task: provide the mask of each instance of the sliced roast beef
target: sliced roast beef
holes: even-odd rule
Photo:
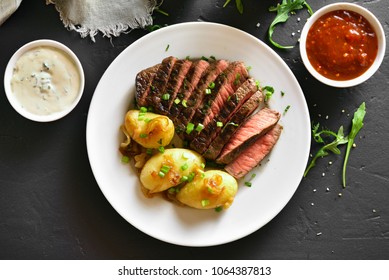
[[[220,111],[216,114],[207,122],[204,121],[203,129],[200,131],[193,131],[194,137],[190,144],[190,147],[202,155],[205,152],[211,143],[216,137],[230,121],[230,120],[245,102],[256,92],[258,88],[254,80],[250,78],[243,83],[238,89],[227,97],[219,106]],[[238,124],[242,123],[243,119],[247,116],[246,114]]]
[[[258,107],[262,105],[264,101],[264,97],[262,91],[257,91],[245,102],[239,110],[235,112],[230,120],[225,124],[220,132],[215,139],[214,138],[206,151],[203,155],[206,159],[215,160],[218,156],[222,149],[229,140],[234,133],[247,117],[253,113]]]
[[[186,103],[188,99],[192,92],[196,87],[201,78],[204,74],[206,70],[209,66],[208,62],[204,60],[195,60],[192,64],[181,85],[179,90],[170,107],[168,116],[169,116],[173,122],[179,114],[181,110],[187,106]]]
[[[180,89],[183,82],[192,64],[192,61],[184,59],[186,60],[177,60],[174,65],[172,70],[164,92],[162,95],[161,102],[159,103],[155,103],[154,106],[157,112],[163,113],[165,115],[169,115],[171,106],[176,98],[177,94]]]
[[[238,156],[240,152],[261,136],[263,135],[275,126],[280,118],[280,113],[274,110],[268,108],[264,108],[257,113],[252,116],[242,124],[234,134],[229,141],[224,147],[216,162],[222,164],[227,164],[231,162]]]
[[[149,92],[146,97],[146,102],[149,106],[153,106],[153,107],[157,113],[161,113],[164,111],[157,110],[160,108],[155,104],[160,104],[162,96],[165,92],[165,89],[169,80],[170,75],[177,58],[171,56],[164,59],[161,64],[151,83]]]
[[[236,159],[227,165],[225,166],[225,170],[230,174],[237,179],[239,179],[243,177],[263,160],[270,152],[278,140],[282,131],[282,126],[278,124],[277,125],[242,151]]]
[[[206,90],[212,82],[213,84],[215,80],[227,67],[229,63],[225,60],[216,60],[211,63],[193,91],[192,92],[179,114],[176,118],[176,131],[181,137],[185,137],[186,133],[185,132],[188,124],[191,120],[197,109],[201,103],[205,95]]]
[[[227,68],[223,72],[219,74],[215,81],[208,86],[205,91],[205,94],[191,121],[195,125],[202,124],[205,128],[211,120],[216,116],[217,116],[224,106],[227,101],[229,97],[235,93],[242,83],[248,79],[248,73],[246,68],[243,62],[231,62]]]
[[[135,96],[137,104],[139,107],[147,105],[146,100],[146,96],[147,96],[150,89],[151,83],[158,70],[160,66],[160,64],[156,65],[148,68],[141,71],[137,74],[135,82],[136,92]]]

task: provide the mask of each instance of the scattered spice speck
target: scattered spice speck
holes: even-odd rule
[[[331,191],[330,190],[327,186],[326,191],[327,192]]]
[[[352,147],[355,148],[356,148],[356,143],[353,143]]]
[[[256,25],[257,29],[258,28],[260,27],[260,23],[258,22]]]
[[[329,117],[327,114],[325,118],[328,119]]]
[[[291,35],[292,37],[295,36],[295,32],[292,32]]]
[[[313,188],[313,192],[316,192],[318,190],[314,189]]]
[[[376,210],[374,209],[371,211],[374,213],[376,213]]]
[[[329,161],[328,164],[331,165],[334,163],[331,161]]]
[[[315,235],[318,236],[322,235],[322,232],[319,232]]]
[[[314,206],[314,203],[312,201],[311,206]]]
[[[325,175],[324,171],[322,174],[322,177],[326,176]]]
[[[341,197],[342,197],[342,193],[339,193],[338,196]]]

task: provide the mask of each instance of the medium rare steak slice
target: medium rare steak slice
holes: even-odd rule
[[[153,107],[157,113],[162,113],[159,108],[156,104],[160,104],[162,96],[165,92],[165,89],[174,65],[177,60],[178,59],[172,56],[169,56],[163,60],[151,83],[149,92],[146,96],[146,102],[147,106]]]
[[[203,60],[195,60],[192,64],[182,83],[180,88],[170,108],[170,112],[168,116],[169,116],[173,122],[175,119],[186,104],[187,101],[192,92],[195,88],[206,70],[210,65],[207,61]]]
[[[171,106],[172,106],[173,102],[176,98],[177,94],[180,89],[183,82],[192,64],[192,61],[184,59],[186,60],[177,60],[173,67],[168,81],[164,92],[162,95],[161,102],[153,105],[156,107],[156,111],[164,114],[165,115],[169,115]]]
[[[249,78],[233,93],[229,95],[220,108],[220,110],[204,127],[200,132],[195,131],[191,134],[195,135],[193,139],[190,144],[190,147],[202,155],[205,152],[211,143],[216,137],[224,128],[224,127],[229,125],[230,120],[234,115],[240,108],[258,89],[257,85],[253,79]],[[238,124],[242,123],[246,115],[238,122]]]
[[[235,93],[242,83],[248,79],[248,72],[245,65],[241,62],[231,62],[227,68],[216,78],[215,82],[208,86],[206,90],[205,95],[200,105],[196,111],[191,121],[195,126],[202,124],[205,128],[211,120],[218,115],[225,105],[228,99]],[[194,131],[193,134],[197,134]]]
[[[266,155],[268,155],[277,142],[279,138],[282,131],[282,126],[278,124],[277,125],[242,151],[236,159],[227,165],[225,166],[225,170],[231,175],[237,179],[239,179],[243,177],[263,160]]]
[[[217,77],[228,67],[229,63],[225,60],[216,60],[211,63],[193,91],[187,100],[186,104],[183,107],[176,119],[175,126],[176,124],[176,131],[180,137],[185,138],[185,134],[186,128],[188,124],[191,120],[197,109],[201,103],[205,95],[206,90],[210,84],[214,82]]]
[[[264,98],[262,91],[257,91],[251,96],[233,116],[223,127],[222,129],[215,139],[214,138],[206,151],[203,155],[206,159],[215,160],[218,156],[223,148],[230,138],[247,117],[253,113],[259,106],[263,104]]]
[[[230,139],[228,143],[224,147],[216,162],[222,164],[227,164],[231,162],[238,156],[240,152],[248,146],[254,141],[258,138],[263,135],[275,126],[280,118],[280,113],[268,108],[264,108],[257,113],[252,116],[242,124]]]
[[[157,64],[157,65],[150,67],[139,72],[136,76],[135,85],[136,89],[136,93],[135,95],[136,101],[139,107],[146,106],[146,96],[147,96],[150,89],[150,85],[160,66],[160,64]]]

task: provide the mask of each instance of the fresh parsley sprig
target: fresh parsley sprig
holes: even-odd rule
[[[271,24],[268,31],[268,36],[269,40],[275,47],[283,49],[289,49],[294,47],[292,46],[284,46],[274,41],[272,37],[275,29],[276,25],[280,23],[284,23],[289,19],[290,13],[294,12],[294,11],[302,9],[305,7],[307,8],[310,15],[314,14],[311,8],[305,0],[282,0],[282,3],[274,7],[274,6],[270,7],[269,10],[271,12],[277,12],[277,14],[275,18]]]
[[[343,126],[340,127],[337,133],[327,129],[323,129],[319,131],[320,125],[319,123],[313,126],[312,131],[313,138],[315,142],[323,145],[315,155],[306,169],[304,173],[304,178],[312,168],[316,165],[316,161],[318,158],[322,158],[326,156],[331,152],[338,155],[341,153],[339,147],[337,146],[347,144],[347,148],[343,165],[342,176],[343,187],[346,187],[346,168],[351,149],[354,143],[356,137],[360,130],[364,126],[363,121],[366,113],[365,106],[365,102],[363,102],[354,114],[352,121],[352,125],[351,130],[348,136],[344,136]],[[326,139],[334,139],[330,142]]]

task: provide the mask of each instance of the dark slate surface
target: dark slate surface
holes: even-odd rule
[[[98,36],[95,43],[65,29],[53,5],[46,6],[43,1],[23,1],[18,11],[0,27],[0,76],[3,76],[6,65],[13,52],[29,41],[45,38],[57,40],[66,44],[78,55],[85,69],[86,85],[83,98],[74,111],[63,119],[50,123],[36,123],[19,116],[9,104],[2,88],[0,99],[0,259],[389,259],[389,151],[387,142],[389,138],[389,93],[389,64],[386,56],[380,70],[364,84],[348,89],[336,89],[325,86],[313,79],[305,69],[299,56],[298,47],[285,51],[275,49],[291,68],[303,88],[313,122],[319,122],[335,131],[342,125],[349,129],[353,111],[365,100],[367,108],[365,126],[361,131],[357,140],[357,148],[352,150],[348,168],[348,187],[344,190],[341,185],[342,156],[333,156],[322,160],[301,183],[295,195],[279,215],[263,228],[240,240],[228,244],[205,248],[191,248],[172,245],[152,238],[134,228],[116,213],[102,194],[91,171],[86,150],[85,130],[89,105],[96,86],[105,70],[118,54],[147,31],[136,30],[111,40]],[[171,24],[189,21],[208,21],[222,23],[242,29],[269,44],[266,32],[275,14],[269,12],[268,8],[278,1],[244,0],[244,16],[238,13],[232,1],[228,7],[222,8],[224,0],[193,0],[172,1],[166,0],[161,9],[170,13],[168,17],[156,14],[155,24]],[[301,11],[285,25],[276,29],[275,39],[283,43],[296,43],[306,11]],[[357,3],[372,11],[379,18],[388,36],[389,22],[387,1],[362,1],[347,1]],[[313,9],[338,1],[315,0],[309,1]],[[256,213],[246,213],[254,218]],[[298,15],[302,22],[296,21]],[[318,150],[314,144],[312,150]]]

